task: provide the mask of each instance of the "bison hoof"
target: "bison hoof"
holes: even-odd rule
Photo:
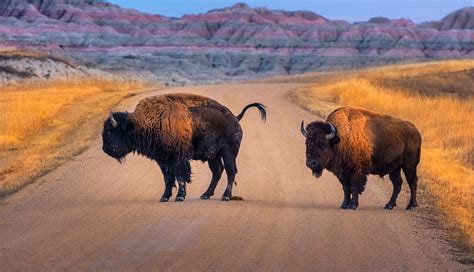
[[[347,209],[349,205],[349,203],[347,202],[343,202],[340,207],[342,209]]]
[[[178,202],[183,202],[185,199],[185,197],[179,196],[181,197],[176,197],[175,201]]]
[[[202,195],[201,195],[200,199],[202,200],[206,200],[210,199],[210,196],[204,194]]]
[[[406,210],[416,210],[414,209],[418,206],[415,204],[409,204],[406,208]]]
[[[168,202],[169,198],[165,197],[162,197],[160,200],[160,202]]]
[[[393,210],[394,206],[395,207],[397,206],[395,204],[387,203],[384,208],[384,209],[389,210]]]
[[[222,199],[222,201],[229,201],[230,199],[231,198],[227,196],[223,196]]]
[[[356,205],[352,205],[352,204],[348,206],[347,209],[355,210],[359,207]]]

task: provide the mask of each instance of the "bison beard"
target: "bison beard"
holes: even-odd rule
[[[237,172],[236,161],[242,138],[242,130],[239,122],[249,108],[255,107],[259,110],[262,120],[266,120],[266,113],[265,106],[259,103],[247,105],[238,116],[234,116],[228,108],[211,99],[197,95],[185,94],[169,94],[144,99],[140,101],[133,113],[113,112],[104,123],[103,136],[103,149],[105,153],[121,162],[128,153],[133,152],[143,155],[157,162],[164,176],[165,190],[160,202],[166,202],[171,198],[173,186],[178,182],[178,189],[176,201],[183,201],[186,196],[186,184],[191,181],[191,159],[207,162],[212,173],[212,178],[208,189],[202,194],[201,199],[208,199],[212,196],[225,168],[229,182],[221,199],[227,201],[232,197],[232,189]]]
[[[319,176],[325,168],[336,175],[343,187],[344,199],[340,208],[347,209],[355,209],[359,206],[358,197],[365,189],[368,174],[383,176],[389,174],[393,187],[392,196],[384,208],[392,210],[396,205],[396,201],[402,185],[401,172],[403,170],[410,188],[411,194],[407,209],[414,209],[417,205],[416,201],[417,179],[417,166],[420,160],[421,142],[421,137],[415,126],[407,121],[358,108],[345,107],[337,109],[328,115],[325,121],[312,122],[305,128],[302,122],[301,131],[306,138],[306,150],[307,166]]]

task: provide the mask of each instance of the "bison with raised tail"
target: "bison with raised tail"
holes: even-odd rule
[[[103,151],[110,156],[121,162],[128,153],[135,152],[145,156],[157,162],[164,176],[165,190],[160,202],[167,202],[172,195],[172,189],[177,181],[179,186],[175,201],[184,201],[186,194],[186,185],[191,179],[191,171],[190,160],[196,160],[207,161],[212,174],[212,179],[206,192],[202,194],[201,199],[208,199],[212,196],[224,169],[227,171],[228,184],[222,197],[224,201],[230,200],[235,177],[237,172],[236,161],[243,134],[239,123],[248,108],[255,107],[259,110],[262,120],[266,120],[266,113],[265,106],[259,103],[247,105],[238,116],[234,116],[228,108],[211,99],[202,96],[187,94],[168,94],[148,98],[141,100],[133,113],[123,112],[111,113],[109,117],[104,123],[102,135],[103,141]]]
[[[402,185],[401,170],[403,170],[411,191],[411,197],[406,209],[414,209],[417,205],[416,199],[417,181],[417,166],[420,160],[421,142],[421,135],[412,123],[389,116],[358,108],[344,107],[336,110],[329,114],[325,121],[312,122],[305,129],[303,121],[300,130],[306,138],[306,163],[316,177],[320,177],[325,168],[336,175],[342,185],[344,193],[344,199],[341,205],[341,209],[356,209],[358,205],[358,196],[364,191],[367,180],[367,175],[371,174],[383,176],[388,174],[393,184],[393,193],[385,208],[390,210],[396,207],[396,201]]]

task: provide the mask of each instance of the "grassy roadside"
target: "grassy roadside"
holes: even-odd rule
[[[468,246],[474,247],[474,125],[472,118],[474,114],[474,60],[466,60],[404,65],[370,69],[345,74],[333,80],[290,94],[291,98],[302,106],[320,115],[324,116],[339,105],[349,105],[367,108],[409,120],[417,126],[423,137],[422,161],[419,168],[420,184],[434,201],[441,212],[446,225],[457,233],[459,238]]]
[[[0,151],[0,196],[15,192],[32,180],[57,166],[83,150],[88,146],[101,129],[101,123],[107,114],[107,110],[117,104],[125,98],[131,96],[148,87],[139,82],[93,78],[78,78],[74,79],[51,81],[40,81],[23,84],[0,87]]]

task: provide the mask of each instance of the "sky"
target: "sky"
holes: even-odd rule
[[[271,0],[249,0],[247,1],[240,1],[246,3],[252,7],[267,7],[273,9],[282,9],[291,11],[298,10],[310,10],[330,19],[344,19],[352,22],[359,21],[366,21],[371,18],[377,16],[387,17],[392,19],[399,18],[405,18],[410,19],[416,23],[441,19],[449,13],[463,7],[474,6],[474,0]],[[220,8],[231,6],[240,0],[229,1],[225,0],[113,0],[107,0],[123,7],[133,8],[144,12],[172,17],[180,17],[184,14],[190,14],[203,13],[211,9]]]

